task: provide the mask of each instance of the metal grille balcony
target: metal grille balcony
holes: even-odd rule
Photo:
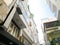
[[[52,22],[44,23],[44,27],[47,28],[58,26],[60,26],[60,22],[58,21],[54,21]]]

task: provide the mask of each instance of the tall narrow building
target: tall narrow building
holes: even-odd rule
[[[46,0],[47,3],[52,13],[52,15],[53,13],[55,17],[59,20],[60,20],[60,0]]]
[[[38,41],[39,43],[38,38],[38,31],[36,29],[33,29],[34,28],[36,28],[37,27],[32,25],[34,25],[36,24],[30,24],[34,21],[30,18],[31,13],[30,12],[28,7],[29,7],[27,2],[29,1],[27,0],[0,0],[0,45],[34,45],[32,44],[37,45],[38,45]],[[33,33],[35,32],[31,31],[33,30],[31,29],[35,30],[36,32],[36,34]],[[34,26],[32,28],[31,27],[31,26]],[[30,21],[32,20],[32,22]],[[36,38],[35,39],[35,37],[36,37]]]

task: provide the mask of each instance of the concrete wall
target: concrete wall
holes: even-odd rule
[[[7,6],[3,0],[0,0],[0,20],[4,21],[8,13],[9,8]]]

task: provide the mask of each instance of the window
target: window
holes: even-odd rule
[[[25,0],[20,0],[23,1]]]
[[[57,17],[57,12],[58,14],[57,9],[57,8],[54,4],[53,7],[52,13],[53,12],[55,17]]]
[[[17,37],[19,37],[20,31],[18,29]]]
[[[51,1],[49,1],[49,7],[51,10]]]
[[[12,30],[9,29],[8,31],[10,34]]]
[[[57,9],[55,5],[53,3],[53,12],[56,12]]]
[[[24,38],[24,45],[31,45],[31,44],[28,40]]]
[[[16,30],[14,30],[14,37],[16,37]]]
[[[49,7],[51,5],[51,1],[47,1],[49,2]]]
[[[55,12],[55,15],[53,16],[57,17],[58,13],[57,9]]]
[[[12,28],[14,28],[13,31],[13,35],[14,37],[15,30],[15,26]]]
[[[22,39],[20,40],[23,44],[24,40],[24,37],[23,36],[19,37]]]
[[[17,36],[18,30],[15,30],[15,36],[17,39]]]
[[[13,23],[11,21],[10,27],[13,28]]]
[[[13,30],[9,27],[7,31],[8,33],[12,35]]]

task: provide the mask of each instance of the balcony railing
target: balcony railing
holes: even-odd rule
[[[49,22],[44,24],[44,27],[47,28],[53,27],[60,26],[60,22],[58,21],[52,21],[54,22]]]
[[[23,14],[24,18],[27,23],[29,22],[29,18],[25,8],[24,7],[24,6],[20,0],[17,4],[18,4],[18,6],[21,10]]]
[[[11,22],[11,23],[7,31],[8,33],[14,37],[19,40],[20,31],[16,26],[15,24]]]

